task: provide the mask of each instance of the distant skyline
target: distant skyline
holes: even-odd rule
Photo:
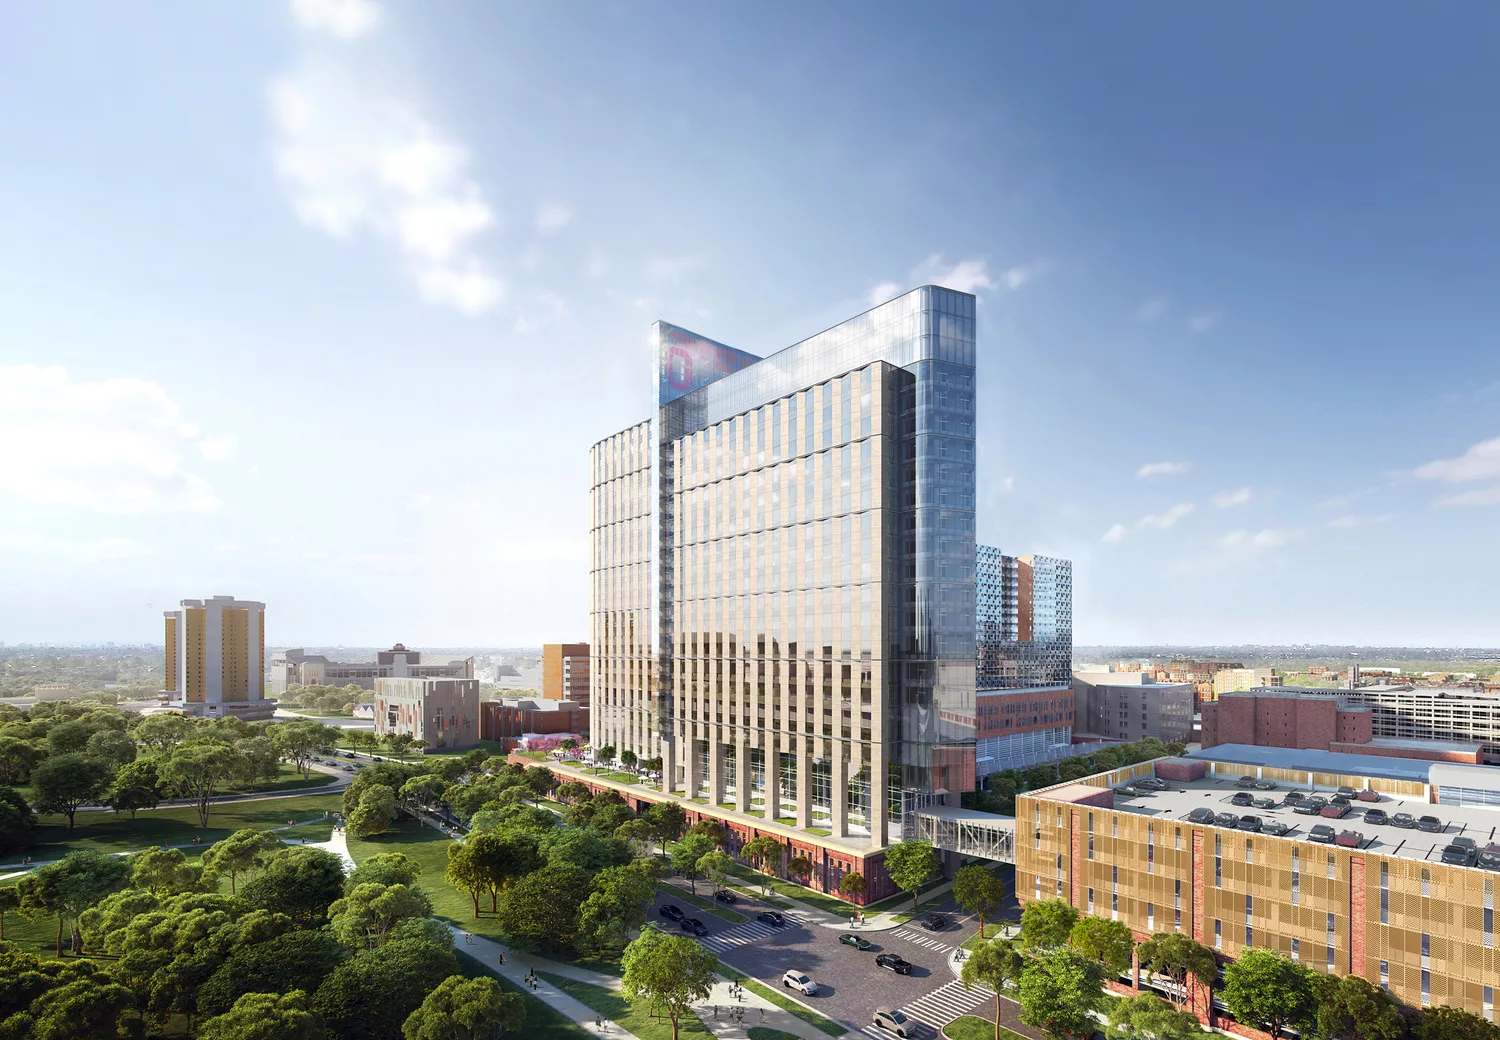
[[[1500,642],[1500,293],[1500,145],[1485,127],[1500,80],[1491,52],[1500,11],[1341,2],[1300,11],[1295,35],[1277,12],[1183,4],[1073,11],[1042,4],[956,5],[931,18],[894,3],[709,8],[665,3],[531,6],[326,0],[135,8],[89,0],[17,8],[0,43],[0,516],[0,642],[158,642],[163,609],[216,593],[264,601],[274,645],[522,645],[587,639],[587,447],[650,410],[649,324],[658,317],[763,357],[909,287],[935,281],[979,296],[979,542],[1074,560],[1074,640],[1083,645],[1306,643],[1476,647]]]

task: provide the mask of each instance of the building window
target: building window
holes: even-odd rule
[[[1095,891],[1093,887],[1089,887],[1087,891],[1087,911],[1092,914],[1094,912],[1095,904]]]
[[[1245,901],[1245,946],[1249,946],[1253,945],[1253,930],[1252,926],[1253,906],[1253,897],[1246,894]]]
[[[1253,840],[1247,838],[1245,845],[1245,862],[1250,865],[1253,861]]]
[[[1487,1020],[1493,1021],[1494,1017],[1494,992],[1492,986],[1487,985],[1483,987],[1482,996],[1482,1007],[1483,1017]]]
[[[1087,858],[1093,861],[1095,852],[1094,837],[1091,833],[1088,838],[1087,853]]]
[[[1154,873],[1154,824],[1148,822],[1147,860],[1148,874]]]
[[[1034,898],[1040,901],[1041,895],[1041,879],[1039,873],[1035,878],[1035,883]]]
[[[1148,931],[1154,930],[1154,903],[1147,903],[1147,927]]]
[[[1421,936],[1421,956],[1424,960],[1430,957],[1430,935],[1424,932]]]
[[[1182,846],[1182,832],[1180,827],[1175,828],[1174,839],[1174,848],[1180,851]]]
[[[1421,970],[1421,1002],[1422,1006],[1429,1006],[1431,1002],[1430,985],[1430,970],[1424,966]]]
[[[1300,904],[1300,857],[1299,852],[1295,847],[1292,851],[1291,868],[1291,902],[1294,906]]]
[[[1379,983],[1382,988],[1389,991],[1389,968],[1388,961],[1383,960],[1379,962]]]
[[[1421,871],[1421,894],[1423,898],[1430,897],[1430,873],[1428,869],[1424,867]]]
[[[1486,878],[1484,882],[1483,905],[1482,911],[1483,919],[1483,944],[1485,948],[1494,948],[1493,930],[1494,902],[1494,883],[1492,878]]]
[[[1181,879],[1174,881],[1174,929],[1180,932],[1182,927],[1182,884]]]
[[[1300,939],[1295,937],[1291,939],[1291,959],[1295,962],[1300,962]]]
[[[1215,834],[1215,851],[1214,884],[1216,888],[1222,887],[1222,835]]]
[[[1335,971],[1335,947],[1331,945],[1326,946],[1327,956],[1327,971],[1332,975]]]
[[[1389,891],[1388,864],[1383,861],[1380,865],[1380,924],[1388,924],[1389,898]]]
[[[1214,944],[1216,949],[1222,949],[1222,921],[1216,919],[1214,930]]]
[[[1112,816],[1111,822],[1112,824],[1112,829],[1111,838],[1118,838],[1118,816]]]
[[[1327,878],[1332,879],[1336,878],[1336,861],[1333,853],[1327,854]]]

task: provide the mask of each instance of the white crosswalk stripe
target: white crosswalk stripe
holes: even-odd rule
[[[961,981],[955,980],[902,1008],[906,1015],[940,1028],[957,1018],[970,1013],[984,1003],[994,999],[994,991],[986,987],[977,985],[971,989],[965,989]]]
[[[937,1029],[923,1022],[909,1019],[907,1028],[908,1034],[907,1040],[934,1040],[940,1035]],[[861,1032],[875,1040],[900,1040],[896,1033],[880,1027],[870,1025],[862,1028]]]
[[[723,931],[705,936],[698,937],[698,941],[714,952],[719,953],[757,941],[786,928],[794,927],[800,924],[795,915],[788,913],[782,913],[789,923],[780,929],[754,919],[731,927]]]
[[[954,949],[953,945],[944,942],[924,933],[902,928],[892,933],[894,937],[900,938],[917,946],[948,953]]]

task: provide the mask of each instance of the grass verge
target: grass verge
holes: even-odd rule
[[[757,1026],[749,1028],[748,1033],[750,1040],[802,1040],[797,1035],[770,1028]]]
[[[1013,925],[1015,922],[987,922],[984,928],[982,936],[977,932],[962,944],[962,948],[972,951],[982,944],[997,936],[1006,925]]]
[[[842,1037],[849,1030],[844,1026],[825,1017],[794,1000],[748,976],[720,960],[719,973],[725,977],[739,982],[742,986],[831,1036]]]
[[[740,864],[736,864],[730,868],[730,873],[758,885],[764,884],[768,879],[770,890],[784,897],[845,918],[852,918],[857,908],[852,904],[787,880],[758,873]]]
[[[495,978],[506,991],[521,996],[526,1009],[526,1015],[521,1035],[538,1040],[578,1040],[583,1037],[592,1037],[590,1032],[520,987],[494,972],[473,957],[459,950],[455,950],[462,974],[467,978],[486,977]]]
[[[908,909],[893,914],[893,919],[899,923],[909,921],[937,908],[949,900],[950,892],[945,892],[920,903],[915,910]],[[905,897],[909,900],[911,896]]]
[[[636,775],[631,773],[615,771],[602,774],[601,778],[607,780],[628,785],[635,785],[641,783],[641,779]]]
[[[630,999],[622,993],[577,980],[539,971],[537,976],[556,988],[584,1004],[608,1020],[617,1024],[643,1040],[672,1040],[671,1020],[651,1015],[649,1001]],[[711,1033],[692,1012],[683,1015],[679,1024],[680,1035],[711,1037]]]
[[[943,1028],[942,1035],[949,1040],[994,1040],[996,1027],[994,1021],[971,1015],[967,1015],[956,1019]],[[1029,1039],[1002,1026],[999,1031],[1001,1040],[1027,1040]]]
[[[691,892],[683,891],[673,886],[661,886],[658,891],[664,896],[680,900],[732,923],[743,923],[749,920],[746,916],[703,897],[697,896]]]

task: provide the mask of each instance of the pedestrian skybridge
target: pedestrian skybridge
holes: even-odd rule
[[[1014,863],[1015,818],[973,810],[941,805],[934,805],[907,812],[903,819],[902,836],[904,840],[925,839],[936,847],[968,856]]]

